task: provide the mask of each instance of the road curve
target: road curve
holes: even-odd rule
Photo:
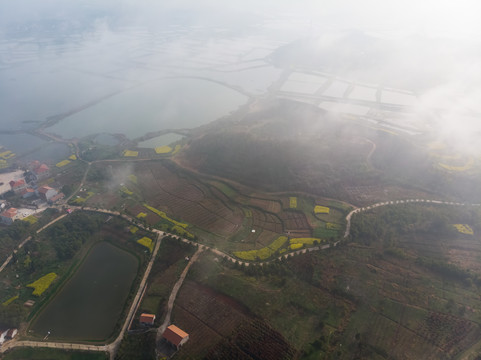
[[[346,229],[344,234],[344,238],[347,238],[350,234],[351,218],[353,214],[358,213],[382,206],[402,204],[411,203],[418,203],[439,204],[443,205],[464,206],[468,206],[477,207],[481,206],[481,204],[475,203],[474,204],[470,203],[464,203],[444,201],[440,200],[424,199],[408,199],[404,200],[398,200],[382,202],[376,203],[372,205],[355,209],[350,212],[346,217]]]

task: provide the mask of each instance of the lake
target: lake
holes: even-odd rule
[[[192,78],[169,78],[156,80],[140,86],[132,88],[102,101],[86,109],[72,115],[46,130],[66,138],[81,137],[97,133],[121,133],[131,138],[139,137],[148,132],[172,128],[177,129],[196,127],[210,122],[228,114],[247,102],[248,98],[244,95],[227,87],[214,82]]]
[[[42,337],[51,332],[49,338],[54,339],[83,340],[103,340],[111,336],[118,321],[138,270],[138,260],[131,254],[114,246],[107,242],[100,242],[93,247],[80,267],[74,275],[40,314],[31,327],[35,334]]]

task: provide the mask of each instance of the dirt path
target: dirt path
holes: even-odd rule
[[[369,139],[365,138],[366,141],[372,145],[372,148],[367,156],[366,161],[371,168],[374,168],[373,164],[372,166],[371,158],[374,153],[376,150],[376,144],[372,141]]]
[[[167,327],[170,323],[171,315],[175,299],[180,288],[191,266],[198,258],[200,254],[204,249],[204,247],[200,246],[196,252],[192,257],[187,265],[183,271],[180,277],[174,286],[171,292],[167,306],[167,313],[164,320],[163,324],[159,327],[157,331],[156,342],[158,343],[161,339],[162,335]]]

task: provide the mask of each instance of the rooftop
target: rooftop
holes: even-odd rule
[[[49,170],[49,167],[45,164],[41,164],[41,165],[37,167],[33,170],[37,175],[45,172]]]
[[[45,194],[46,192],[50,190],[54,190],[54,189],[48,186],[43,186],[38,188],[38,192],[41,193]]]
[[[2,213],[0,215],[4,217],[14,218],[17,214],[17,209],[12,207],[6,210]]]
[[[155,315],[151,314],[144,313],[140,315],[140,317],[139,321],[142,323],[150,323],[150,324],[154,322],[155,320]]]
[[[183,339],[189,336],[188,334],[176,326],[174,325],[170,325],[164,332],[162,336],[171,343],[175,345],[176,346],[178,346]]]

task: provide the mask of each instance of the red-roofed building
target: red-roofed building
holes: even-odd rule
[[[22,197],[24,198],[28,198],[34,195],[35,194],[35,190],[31,188],[27,188],[23,189],[19,192]]]
[[[1,222],[7,225],[10,225],[18,218],[17,209],[12,207],[6,210],[0,214],[0,218]]]
[[[21,191],[27,187],[27,185],[24,179],[21,179],[17,180],[13,180],[9,182],[11,189],[15,194],[19,194]]]
[[[156,319],[155,315],[151,314],[143,313],[140,317],[139,322],[144,325],[154,325],[155,317]]]
[[[47,165],[36,160],[31,162],[28,166],[29,171],[28,174],[29,182],[32,181],[37,181],[42,180],[48,177],[50,173],[49,168]]]
[[[61,192],[57,194],[52,197],[51,197],[50,201],[51,203],[55,203],[60,200],[64,198],[66,196]]]
[[[38,196],[42,199],[46,201],[50,201],[54,196],[58,194],[58,192],[54,189],[48,186],[42,186],[37,189]]]
[[[46,178],[49,176],[49,167],[45,164],[41,164],[41,165],[33,169],[33,172],[36,176],[38,181]]]
[[[164,332],[162,335],[163,338],[167,340],[170,344],[174,345],[177,349],[181,346],[189,339],[189,335],[185,332],[176,326],[174,325],[170,325]]]

